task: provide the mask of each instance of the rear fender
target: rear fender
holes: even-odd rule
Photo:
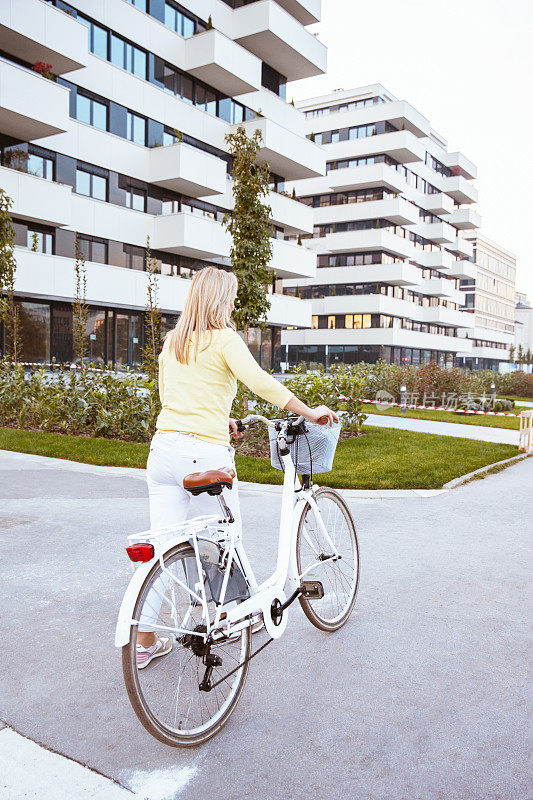
[[[138,566],[132,576],[122,600],[118,616],[115,633],[115,647],[122,647],[128,644],[130,639],[130,632],[136,600],[148,575],[161,556],[163,556],[170,550],[179,544],[188,542],[187,538],[179,540],[175,540],[162,547],[157,552],[153,559]]]

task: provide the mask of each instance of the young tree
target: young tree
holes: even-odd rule
[[[523,348],[521,344],[518,346],[517,361],[520,366],[524,363],[524,357]]]
[[[0,189],[0,319],[4,322],[6,344],[5,351],[5,357],[17,364],[21,354],[21,330],[19,305],[15,303],[14,293],[16,270],[16,262],[14,253],[15,233],[10,214],[11,199],[4,190]]]
[[[247,136],[244,128],[240,126],[237,131],[226,136],[230,154],[234,157],[233,176],[233,187],[234,205],[233,212],[225,215],[223,222],[232,237],[231,257],[232,267],[239,284],[233,317],[238,328],[243,330],[247,340],[248,327],[264,326],[271,302],[264,288],[272,284],[274,274],[269,265],[272,254],[271,225],[271,207],[263,200],[269,195],[269,164],[258,165],[257,159],[263,134],[257,129],[251,137]]]
[[[509,349],[509,357],[510,363],[514,363],[515,353],[515,349],[516,349],[514,345],[511,345]]]
[[[144,345],[142,349],[142,368],[148,375],[150,380],[157,384],[158,376],[158,360],[160,348],[161,322],[161,311],[159,307],[159,291],[157,265],[156,259],[151,256],[149,236],[147,237],[146,248],[146,270],[148,274],[147,285],[147,299],[144,317]]]
[[[78,235],[76,233],[75,244],[75,299],[72,305],[73,311],[73,338],[74,360],[79,362],[82,375],[85,373],[85,363],[84,359],[87,351],[87,328],[89,315],[89,311],[86,301],[87,280],[84,254],[80,248]]]

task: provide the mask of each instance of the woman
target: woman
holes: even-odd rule
[[[151,444],[147,467],[151,528],[155,530],[184,521],[187,517],[191,496],[183,487],[183,477],[190,473],[235,466],[233,449],[230,445],[230,436],[239,437],[235,421],[229,417],[239,378],[252,392],[282,409],[301,415],[315,423],[328,424],[339,421],[337,415],[325,406],[312,409],[299,400],[284,385],[260,368],[230,321],[237,290],[237,279],[232,273],[210,267],[197,272],[192,282],[183,312],[174,330],[167,335],[159,361],[159,389],[162,408],[157,421],[157,429]],[[172,648],[172,640],[143,629],[140,624],[137,639],[137,663],[139,668],[146,666],[152,659],[168,653]],[[227,490],[226,499],[239,526],[240,520],[237,479],[231,490]],[[218,513],[217,499],[202,493],[200,514]]]

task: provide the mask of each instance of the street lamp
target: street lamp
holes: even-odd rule
[[[406,413],[407,409],[407,389],[405,384],[403,384],[400,389],[401,395],[401,411],[402,413]]]
[[[496,389],[494,381],[493,381],[490,388],[491,390],[491,404],[494,409],[494,407],[496,399]]]

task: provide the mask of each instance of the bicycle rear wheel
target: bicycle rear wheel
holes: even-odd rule
[[[238,703],[248,673],[251,644],[251,627],[247,628],[228,639],[212,644],[209,649],[210,655],[218,657],[210,675],[212,685],[227,676],[220,684],[209,691],[201,691],[200,686],[206,675],[205,640],[196,634],[205,632],[205,621],[202,617],[202,605],[193,599],[185,586],[193,587],[198,578],[194,550],[189,544],[179,544],[165,555],[164,562],[165,570],[157,563],[147,577],[136,602],[133,619],[141,622],[143,631],[152,630],[161,636],[170,637],[174,646],[169,654],[155,659],[142,669],[137,666],[137,639],[138,625],[131,625],[130,642],[122,648],[123,673],[129,698],[137,717],[150,734],[160,741],[171,746],[191,747],[205,742],[217,733],[227,721]],[[216,606],[212,600],[208,603],[209,619],[213,620]]]
[[[298,572],[303,580],[315,580],[321,582],[324,590],[324,597],[314,599],[300,596],[299,601],[304,612],[310,621],[319,629],[330,632],[337,630],[345,624],[353,609],[357,595],[359,580],[359,550],[355,525],[349,509],[342,498],[334,489],[320,488],[315,493],[315,499],[323,522],[330,540],[338,555],[333,557],[332,548],[319,524],[315,512],[308,502],[304,508],[299,523],[296,543]]]

